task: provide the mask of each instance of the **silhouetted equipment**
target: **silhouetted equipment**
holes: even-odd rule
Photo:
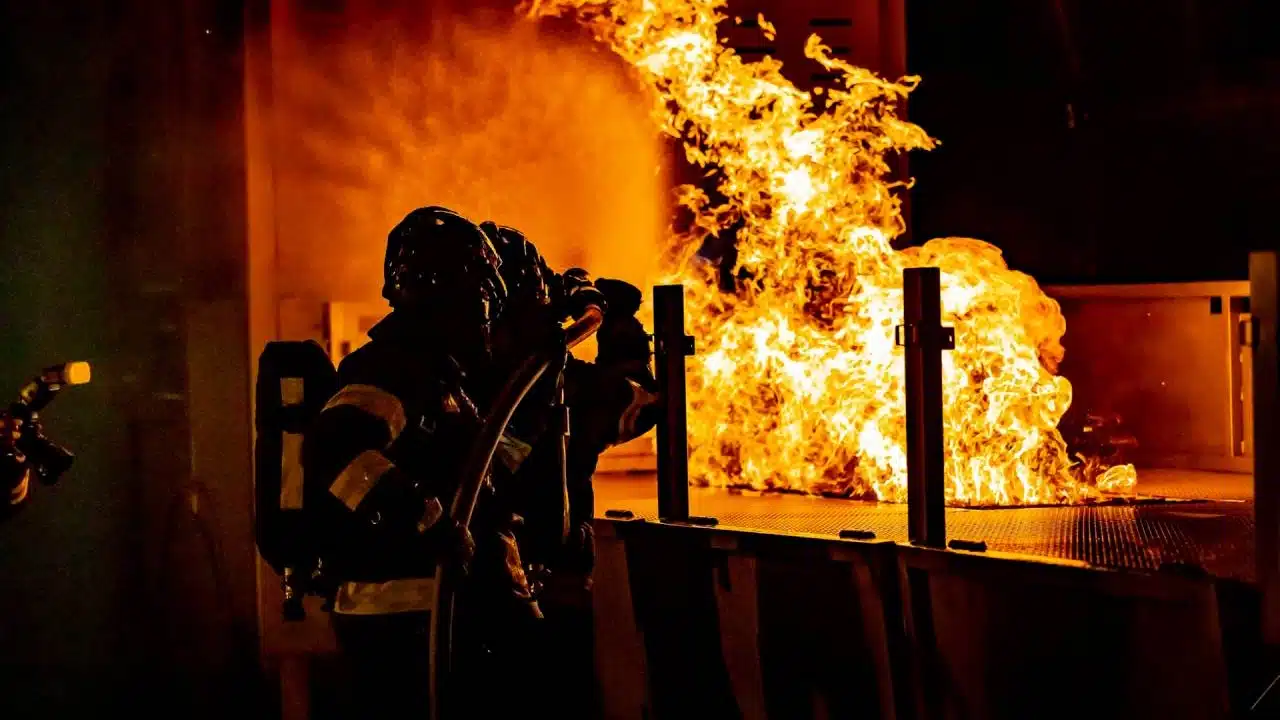
[[[61,364],[46,368],[23,387],[17,400],[9,406],[9,416],[22,421],[21,436],[17,443],[17,449],[26,457],[26,461],[41,482],[50,485],[56,483],[60,476],[70,468],[74,461],[74,453],[46,437],[39,422],[39,414],[65,386],[88,384],[92,373],[89,363],[80,361]]]
[[[304,512],[302,446],[305,431],[337,389],[337,374],[330,359],[318,343],[306,342],[269,342],[260,357],[256,393],[256,426],[255,461],[256,465],[255,532],[259,550],[263,558],[282,579],[284,593],[283,614],[288,621],[304,619],[303,597],[309,593],[326,594],[319,559]]]
[[[905,348],[906,437],[909,535],[911,543],[934,547],[945,547],[945,481],[943,419],[942,351],[955,349],[954,328],[941,326],[940,269],[933,267],[904,269],[904,324],[897,329],[896,343]]]
[[[451,502],[449,511],[452,522],[464,527],[469,526],[484,481],[501,437],[519,404],[554,360],[554,354],[568,351],[596,333],[602,324],[603,312],[599,306],[589,305],[582,309],[576,320],[564,329],[564,346],[557,348],[535,348],[528,358],[517,367],[492,404],[463,464],[456,493]],[[458,575],[439,565],[436,570],[434,587],[435,609],[432,613],[432,626],[430,642],[432,662],[431,691],[434,718],[444,717],[452,699],[442,696],[443,682],[452,673],[452,648]]]
[[[694,353],[694,339],[685,334],[683,285],[664,285],[654,287],[654,333],[656,377],[663,400],[663,411],[658,424],[658,484],[659,514],[664,520],[689,521],[687,408],[685,366],[686,358]]]

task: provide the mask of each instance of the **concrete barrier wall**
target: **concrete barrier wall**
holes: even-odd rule
[[[1170,574],[1122,573],[1016,557],[902,547],[893,543],[851,541],[628,521],[599,520],[600,554],[596,584],[597,666],[605,717],[880,718],[1216,718],[1229,716],[1227,668],[1221,637],[1217,588],[1213,580]]]

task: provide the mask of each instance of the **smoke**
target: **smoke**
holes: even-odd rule
[[[280,294],[350,301],[378,299],[384,239],[392,226],[414,207],[444,204],[478,221],[489,219],[522,229],[557,269],[581,265],[597,276],[618,277],[642,286],[655,276],[668,211],[663,151],[648,114],[650,103],[614,56],[596,48],[589,38],[561,33],[504,14],[436,19],[428,31],[413,33],[401,26],[352,24],[335,33],[293,33],[289,44],[274,43],[274,157]]]

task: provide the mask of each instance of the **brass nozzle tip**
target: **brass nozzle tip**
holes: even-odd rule
[[[91,378],[91,367],[89,363],[84,361],[79,361],[66,364],[63,370],[63,382],[68,385],[79,385],[89,383]]]

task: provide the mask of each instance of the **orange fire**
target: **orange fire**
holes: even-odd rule
[[[276,217],[280,221],[277,281],[281,296],[364,302],[380,301],[382,246],[388,229],[413,208],[426,204],[443,204],[479,221],[489,218],[525,230],[556,267],[580,266],[641,285],[659,269],[655,258],[664,230],[666,178],[654,169],[662,164],[663,148],[649,121],[643,91],[629,78],[627,65],[582,38],[565,38],[509,13],[447,13],[437,8],[421,26],[363,3],[351,3],[340,17],[298,12],[291,26],[274,25],[271,153]]]
[[[893,333],[902,316],[902,269],[927,265],[941,268],[944,322],[956,328],[956,348],[944,356],[947,499],[952,504],[993,505],[1078,502],[1133,489],[1137,477],[1131,465],[1085,473],[1071,461],[1057,425],[1072,400],[1069,381],[1054,374],[1063,354],[1064,319],[1056,302],[1045,295],[1031,277],[1009,269],[997,248],[979,240],[946,238],[900,252],[890,245],[904,226],[887,159],[892,152],[931,148],[935,142],[920,128],[898,117],[897,108],[918,79],[891,82],[833,57],[817,36],[809,38],[806,54],[843,79],[825,91],[803,92],[784,77],[776,59],[745,62],[716,38],[724,0],[535,0],[525,9],[533,16],[572,13],[633,67],[653,93],[655,118],[666,133],[683,138],[689,160],[713,169],[723,201],[715,204],[698,188],[681,187],[679,200],[696,218],[692,230],[674,236],[669,281],[685,283],[690,327],[700,345],[689,378],[690,474],[703,484],[812,492],[904,501],[906,480],[903,361]],[[739,285],[732,295],[717,288],[715,269],[695,255],[703,237],[733,231],[737,235]]]

